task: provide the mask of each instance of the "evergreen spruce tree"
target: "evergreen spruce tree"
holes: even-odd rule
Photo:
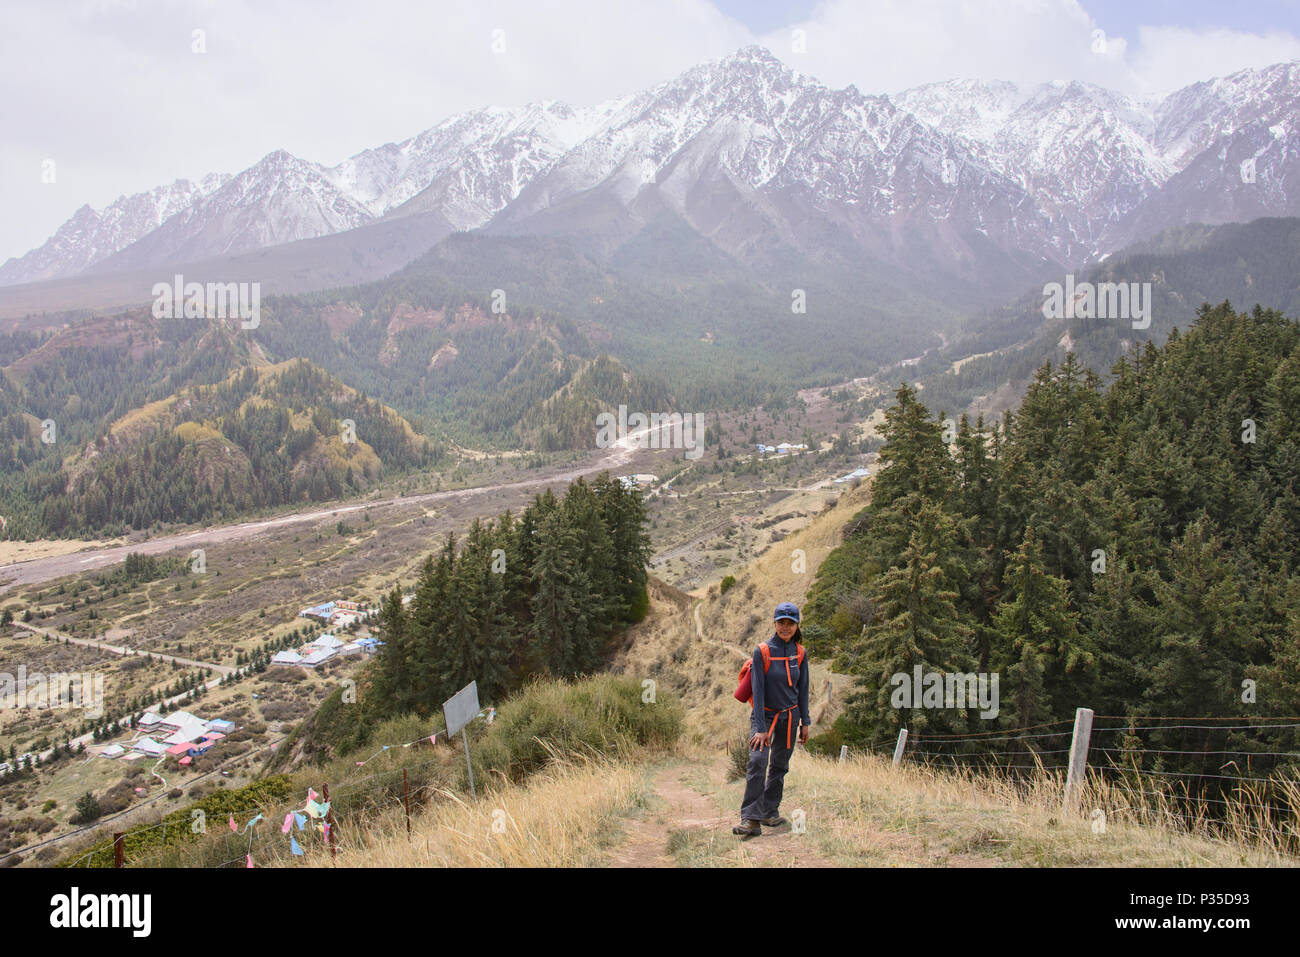
[[[1078,614],[1069,606],[1067,581],[1046,572],[1040,541],[1030,525],[1018,550],[1009,560],[1003,582],[1003,597],[994,621],[998,644],[995,655],[1012,700],[1005,712],[1008,725],[1021,729],[1051,720],[1054,713],[1071,713],[1078,703],[1068,700],[1058,702],[1054,696],[1069,693],[1069,678],[1080,676],[1095,666],[1095,653],[1078,629]]]
[[[959,716],[921,709],[921,689],[913,687],[910,703],[898,695],[903,687],[892,680],[898,674],[912,682],[916,665],[924,672],[969,672],[972,661],[967,648],[970,628],[959,619],[955,602],[958,597],[941,559],[956,547],[955,524],[936,503],[926,503],[916,510],[910,524],[910,538],[897,563],[874,580],[870,595],[876,617],[847,656],[853,673],[863,676],[850,711],[856,719],[877,735],[891,736],[903,725],[916,734],[929,727],[955,727]]]
[[[580,658],[588,643],[590,623],[588,619],[589,585],[579,561],[579,545],[576,531],[566,523],[561,512],[553,510],[542,519],[538,528],[538,548],[532,571],[534,594],[532,600],[532,637],[544,655],[552,674],[569,677],[578,673]]]

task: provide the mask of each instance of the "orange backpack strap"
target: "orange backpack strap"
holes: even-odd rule
[[[770,667],[772,659],[770,647],[767,642],[762,642],[759,647],[763,660],[764,669],[764,674],[766,674]]]
[[[800,667],[802,667],[805,656],[805,648],[801,645],[797,645],[797,662]]]

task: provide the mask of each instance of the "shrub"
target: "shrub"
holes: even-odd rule
[[[722,579],[720,583],[720,594],[724,594],[736,584],[736,578],[732,575],[729,574]]]
[[[88,791],[76,803],[76,814],[70,822],[74,824],[84,824],[98,819],[102,813],[98,802],[93,793]]]
[[[552,748],[559,752],[596,753],[608,756],[624,755],[642,747],[668,747],[680,737],[684,716],[679,701],[659,688],[654,703],[644,702],[642,685],[635,677],[600,675],[573,682],[536,680],[500,707],[495,722],[477,743],[470,741],[475,763],[488,772],[497,771],[516,782],[542,768],[550,760]]]
[[[728,778],[729,783],[746,777],[750,752],[748,741],[742,738],[736,741],[734,745],[729,749]]]

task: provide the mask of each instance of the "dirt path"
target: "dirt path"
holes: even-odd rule
[[[697,639],[724,649],[730,653],[737,655],[742,662],[750,656],[745,651],[716,640],[705,637],[700,612],[702,601],[697,601],[693,607],[693,618],[696,630]]]
[[[692,769],[684,764],[663,769],[654,778],[654,790],[657,806],[649,809],[644,820],[628,820],[626,841],[617,851],[610,865],[617,867],[671,867],[676,863],[668,852],[668,836],[673,829],[729,831],[730,821],[719,813],[714,803],[685,783]]]
[[[761,837],[743,839],[731,833],[739,812],[721,807],[720,800],[738,804],[744,787],[741,781],[726,782],[725,760],[720,756],[708,762],[675,763],[654,773],[651,803],[642,818],[625,821],[626,838],[615,850],[608,865],[615,867],[723,866],[820,867],[837,866],[818,851],[807,834],[796,834],[791,823],[775,829],[764,828]],[[696,784],[701,783],[709,793],[701,793]],[[788,819],[792,814],[784,807],[782,812]]]

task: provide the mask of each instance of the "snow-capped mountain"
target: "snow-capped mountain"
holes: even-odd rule
[[[895,101],[922,119],[970,140],[981,159],[1021,185],[1056,223],[1057,248],[1067,261],[1097,255],[1109,246],[1126,217],[1168,180],[1175,170],[1154,144],[1156,120],[1150,105],[1092,85],[1077,82],[1019,86],[1005,82],[987,83],[966,80],[931,84],[898,94]]]
[[[0,267],[0,285],[89,272],[100,273],[222,256],[347,231],[387,216],[431,211],[442,215],[448,230],[477,228],[517,195],[524,184],[599,125],[618,102],[584,111],[551,101],[512,110],[489,108],[457,116],[402,142],[364,151],[330,168],[277,150],[237,175],[209,176],[196,187],[184,181],[143,194],[122,198],[99,214],[85,206],[43,246]]]
[[[401,215],[436,210],[458,231],[480,227],[516,197],[525,186],[608,120],[621,101],[611,101],[588,110],[575,110],[558,101],[546,101],[514,110],[489,108],[457,116],[401,144],[358,155],[331,171],[338,182],[351,184],[354,195],[374,196],[371,207],[380,215]]]
[[[652,88],[581,110],[550,100],[514,109],[487,108],[456,116],[404,141],[364,151],[331,168],[277,151],[235,176],[174,185],[118,201],[100,214],[84,207],[42,247],[0,268],[0,284],[210,259],[318,237],[340,238],[361,226],[370,248],[391,248],[382,224],[403,221],[402,251],[430,245],[455,229],[575,237],[596,251],[612,252],[657,217],[675,216],[730,256],[759,263],[785,249],[975,280],[998,271],[1008,277],[1050,264],[1077,265],[1171,225],[1300,212],[1287,187],[1300,162],[1300,61],[1191,85],[1159,101],[1141,101],[1079,82],[1030,85],[962,80],[930,84],[887,97],[833,89],[787,67],[761,47],[748,47]]]
[[[967,80],[930,84],[897,94],[894,101],[927,122],[970,140],[982,158],[1023,185],[1063,228],[1063,236],[1091,258],[1170,227],[1193,222],[1219,223],[1300,212],[1300,194],[1292,199],[1286,188],[1297,162],[1295,133],[1300,126],[1300,62],[1289,62],[1190,85],[1160,100],[1140,101],[1095,86],[1074,82],[1023,86]]]
[[[277,150],[226,182],[223,186],[186,207],[145,237],[100,262],[91,270],[98,273],[231,254],[352,229],[372,221],[374,217],[366,207],[334,184],[323,167]]]
[[[785,66],[762,47],[750,47],[722,60],[706,63],[625,102],[604,124],[528,185],[489,225],[490,231],[578,236],[597,248],[609,248],[667,209],[731,254],[746,259],[760,247],[795,247],[810,255],[825,252],[828,243],[848,241],[873,258],[889,261],[948,255],[973,266],[979,262],[969,244],[989,240],[999,247],[1036,250],[1051,244],[1047,217],[1034,210],[1024,189],[975,155],[968,144],[896,107],[887,97],[865,96],[855,89],[833,90]]]
[[[230,179],[229,174],[211,174],[196,182],[182,179],[146,192],[122,197],[98,212],[85,204],[44,244],[21,257],[10,259],[0,267],[0,285],[30,282],[78,273],[154,231],[173,215],[209,195]]]

